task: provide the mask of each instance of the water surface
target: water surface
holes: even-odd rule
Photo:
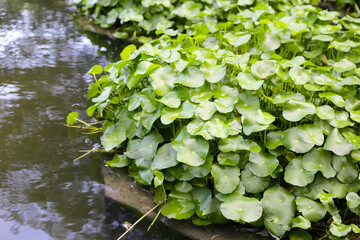
[[[72,22],[70,7],[59,1],[43,0],[0,0],[0,154],[0,240],[87,239],[113,239],[124,230],[120,224],[126,220],[134,221],[138,217],[132,212],[123,208],[104,196],[104,189],[100,166],[103,162],[91,155],[75,162],[72,160],[79,156],[78,149],[90,149],[97,141],[78,134],[63,126],[67,114],[72,111],[78,111],[85,120],[87,86],[93,79],[84,75],[93,64],[106,65],[107,61],[104,57],[98,54],[100,47],[93,45],[87,36],[78,34],[76,25]],[[130,234],[128,239],[171,239],[165,235],[161,238],[156,229],[149,233],[144,233],[144,226]]]

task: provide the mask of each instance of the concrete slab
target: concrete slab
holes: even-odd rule
[[[239,224],[233,223],[221,225],[213,224],[209,226],[202,226],[202,227],[192,224],[190,220],[181,220],[169,219],[162,214],[157,220],[173,230],[173,231],[177,231],[190,238],[198,240],[257,240],[274,239],[264,230],[251,228],[247,228]],[[117,201],[121,204],[134,209],[138,211],[142,214],[144,214],[154,207],[153,196],[146,187],[136,183],[131,176],[130,177],[125,169],[112,169],[106,166],[103,166],[102,170],[105,186],[105,195]],[[156,213],[152,213],[147,216],[153,219]]]

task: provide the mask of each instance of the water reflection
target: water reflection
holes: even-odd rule
[[[85,142],[85,137],[69,138],[67,131],[63,124],[67,113],[74,110],[84,112],[86,105],[85,95],[88,83],[91,79],[82,76],[95,63],[105,63],[105,58],[97,55],[98,47],[93,46],[87,37],[78,35],[68,13],[68,7],[60,5],[53,1],[0,0],[0,141],[0,239],[8,240],[15,239],[106,239],[108,235],[103,229],[105,220],[103,188],[98,162],[89,158],[73,163],[72,159],[78,155],[77,150],[89,148],[89,144]]]

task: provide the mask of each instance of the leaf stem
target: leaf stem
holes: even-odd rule
[[[119,240],[122,238],[130,231],[144,218],[152,212],[158,207],[164,203],[165,201],[165,200],[161,202],[154,207],[146,213],[140,218],[130,227],[118,238],[116,239]]]

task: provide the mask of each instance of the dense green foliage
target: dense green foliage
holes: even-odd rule
[[[174,28],[181,32],[188,27],[201,21],[207,24],[210,31],[216,31],[216,25],[221,22],[225,22],[235,17],[241,8],[250,6],[255,4],[268,3],[277,11],[288,11],[294,6],[308,4],[319,4],[329,8],[335,7],[342,8],[349,6],[355,8],[355,0],[329,0],[325,1],[317,0],[195,0],[191,1],[169,0],[73,0],[85,15],[104,28],[113,27],[118,27],[115,36],[122,38],[126,38],[132,35],[145,35],[157,33],[161,34],[164,29]],[[146,41],[146,39],[139,38],[142,41]]]
[[[140,183],[151,186],[157,203],[167,198],[166,204],[162,207],[162,214],[175,219],[191,219],[195,224],[202,225],[232,221],[266,227],[269,232],[279,238],[292,229],[291,239],[307,239],[312,237],[302,229],[310,230],[320,222],[328,223],[323,228],[332,240],[359,234],[360,196],[359,162],[360,158],[360,18],[348,16],[340,18],[339,13],[319,9],[310,5],[301,5],[290,8],[285,4],[274,7],[250,0],[239,0],[235,7],[230,7],[204,8],[213,11],[228,12],[227,21],[219,22],[217,17],[226,15],[206,15],[203,8],[192,14],[183,14],[197,20],[184,27],[185,32],[163,28],[163,36],[138,48],[133,45],[127,46],[121,54],[122,60],[109,65],[104,69],[106,74],[97,79],[95,75],[102,74],[102,68],[96,64],[88,73],[94,75],[96,81],[90,85],[88,95],[94,104],[87,111],[89,116],[104,119],[102,141],[103,148],[107,151],[119,151],[107,165],[114,167],[128,167],[130,173]],[[72,124],[79,117],[73,112],[68,118],[68,124]],[[183,5],[200,4],[187,0]],[[216,1],[217,4],[232,1]]]

